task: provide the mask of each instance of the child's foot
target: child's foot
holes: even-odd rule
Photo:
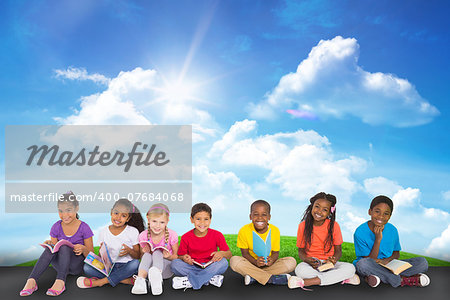
[[[256,282],[256,280],[250,276],[249,275],[245,275],[244,280],[244,284],[247,285],[254,284],[252,283]]]
[[[79,288],[89,288],[94,287],[93,283],[97,280],[99,279],[95,277],[89,278],[83,276],[79,276],[81,277],[78,277],[76,283]]]
[[[192,286],[188,279],[188,277],[174,277],[173,279],[173,283],[172,285],[174,289],[181,289],[192,288]]]
[[[46,295],[53,296],[58,296],[65,291],[65,283],[63,280],[57,279],[54,283],[52,287],[47,290]]]
[[[370,275],[366,277],[365,276],[365,280],[368,284],[370,286],[374,288],[378,286],[379,285],[381,281],[379,277],[375,275]]]
[[[210,279],[209,283],[217,287],[221,287],[221,284],[222,286],[224,276],[222,275],[215,275]]]
[[[402,276],[401,286],[415,286],[424,287],[429,285],[430,281],[429,277],[426,275],[422,273],[419,274],[407,277]]]
[[[304,280],[302,278],[295,276],[290,276],[288,280],[288,286],[290,289],[299,288],[304,289],[302,290],[312,291],[309,289],[307,289],[303,286],[305,286]]]
[[[358,275],[356,274],[355,273],[352,277],[342,281],[341,284],[346,284],[359,285],[360,283],[360,279]]]
[[[158,295],[162,294],[163,289],[162,286],[162,281],[163,281],[161,272],[158,268],[154,267],[151,267],[148,272],[149,285],[151,289],[153,295]]]
[[[276,285],[287,285],[288,283],[288,281],[291,276],[292,275],[286,274],[282,274],[278,275],[272,275],[269,279],[268,283],[269,283]]]
[[[147,285],[145,279],[146,278],[139,277],[135,275],[134,274],[135,281],[133,287],[131,291],[132,294],[147,294]]]
[[[37,284],[34,278],[29,278],[26,283],[24,287],[20,292],[20,296],[28,296],[30,295],[38,289]]]

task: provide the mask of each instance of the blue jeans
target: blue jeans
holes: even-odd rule
[[[186,263],[180,259],[176,259],[172,261],[171,267],[174,274],[178,276],[187,276],[194,290],[200,289],[204,284],[208,283],[213,276],[223,274],[227,270],[228,266],[228,261],[223,257],[222,260],[213,263],[204,269],[198,266],[194,265],[190,265]]]
[[[134,259],[126,263],[115,263],[115,264],[109,276],[107,277],[109,282],[113,287],[120,283],[120,281],[130,277],[135,274],[137,274],[139,264],[139,260]],[[107,276],[97,270],[91,266],[86,263],[83,268],[86,276],[91,277],[103,278]]]
[[[401,276],[406,276],[406,277],[418,274],[419,273],[425,273],[428,269],[428,263],[425,258],[421,257],[417,257],[409,259],[401,260],[408,262],[413,266],[398,275],[393,274],[391,271],[375,262],[375,260],[368,258],[363,258],[356,263],[356,269],[357,273],[364,277],[371,275],[375,275],[379,277],[382,282],[387,283],[394,287],[397,287],[401,285]]]

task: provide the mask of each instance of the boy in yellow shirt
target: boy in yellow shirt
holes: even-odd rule
[[[241,248],[242,256],[233,256],[230,260],[230,265],[233,270],[243,276],[245,285],[248,285],[256,281],[263,285],[270,283],[280,285],[286,285],[290,276],[288,273],[293,271],[296,266],[296,260],[292,257],[279,258],[280,244],[280,230],[275,226],[268,223],[270,219],[270,204],[263,200],[256,200],[251,204],[250,211],[250,217],[251,223],[244,226],[239,230],[237,241],[237,247]],[[255,240],[259,237],[264,241],[270,242],[270,252],[265,256],[255,254],[254,250],[260,254],[261,249],[254,249],[254,243],[262,243]]]

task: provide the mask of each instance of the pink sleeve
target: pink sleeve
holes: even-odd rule
[[[178,244],[178,236],[176,232],[172,230],[169,229],[169,244],[171,245]]]
[[[139,242],[143,241],[147,241],[148,239],[148,230],[145,230],[139,234]]]
[[[343,243],[343,239],[339,224],[336,221],[334,224],[333,237],[333,241],[334,245],[341,245]]]

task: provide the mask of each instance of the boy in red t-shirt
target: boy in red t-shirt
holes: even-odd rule
[[[196,203],[191,210],[191,221],[194,225],[194,229],[187,232],[181,237],[180,246],[178,250],[178,259],[173,260],[171,266],[173,273],[178,276],[183,276],[173,278],[173,289],[190,288],[199,289],[204,285],[210,283],[215,286],[220,287],[223,281],[223,274],[228,267],[228,263],[227,259],[230,259],[232,255],[222,233],[218,231],[209,228],[212,216],[211,209],[206,203]]]

